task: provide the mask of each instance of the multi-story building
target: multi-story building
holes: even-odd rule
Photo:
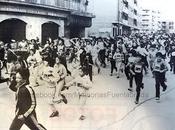
[[[7,42],[8,42],[12,39],[14,39],[18,41],[25,39],[32,39],[38,37],[44,42],[49,37],[53,39],[57,38],[59,36],[63,36],[69,38],[76,37],[80,37],[85,35],[85,29],[86,27],[90,27],[92,23],[92,18],[94,17],[92,14],[87,12],[88,0],[0,0],[0,40]]]
[[[169,21],[165,20],[166,21],[161,21],[161,26],[160,30],[161,32],[170,33],[174,33],[175,32],[175,28],[174,23],[173,21]]]
[[[117,0],[117,10],[116,14],[117,18],[113,24],[113,34],[114,36],[123,34],[130,35],[132,31],[136,31],[140,29],[140,8],[138,3],[137,0]]]
[[[160,26],[161,20],[161,15],[160,11],[158,11],[147,9],[142,9],[141,14],[141,33],[154,33],[159,30],[160,30],[160,28],[161,24]]]

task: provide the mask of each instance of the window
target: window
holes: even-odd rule
[[[80,3],[80,0],[73,0],[71,1],[76,2]],[[88,0],[84,1],[86,2]],[[61,0],[59,0],[59,1],[60,1]]]
[[[143,11],[143,12],[147,13],[151,10],[145,9],[141,11]]]
[[[134,0],[134,4],[138,5],[137,4],[137,0]]]
[[[46,4],[46,0],[41,0],[41,4]]]
[[[128,20],[128,14],[127,14],[124,12],[122,12],[122,19],[127,20]]]
[[[150,16],[148,14],[144,14],[141,16]]]
[[[169,25],[173,25],[174,23],[173,22],[169,22]]]
[[[32,3],[37,3],[37,0],[25,0],[25,2]]]
[[[170,25],[169,29],[173,29],[172,25],[171,27]]]
[[[127,9],[128,7],[128,1],[127,0],[123,0],[124,5]]]
[[[134,9],[134,14],[137,15],[137,11],[138,10]]]
[[[85,3],[86,6],[88,6],[89,2],[90,1],[86,0]],[[77,2],[80,3],[80,0]]]
[[[148,24],[142,24],[143,27],[148,27]]]
[[[150,21],[147,19],[142,19],[142,21],[146,22]]]
[[[137,19],[134,19],[133,22],[136,27],[137,25]]]

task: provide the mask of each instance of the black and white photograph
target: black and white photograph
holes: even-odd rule
[[[175,130],[175,57],[175,2],[172,0],[0,0],[0,130]]]

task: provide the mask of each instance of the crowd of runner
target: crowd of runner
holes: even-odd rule
[[[18,84],[17,77],[21,76],[24,81],[23,86],[30,86],[31,90],[34,87],[45,86],[53,88],[54,92],[52,98],[49,102],[53,112],[49,117],[54,117],[60,115],[55,106],[55,105],[63,102],[67,104],[67,99],[61,92],[72,86],[77,86],[79,92],[79,96],[82,101],[82,106],[84,106],[87,98],[88,98],[87,93],[89,89],[93,86],[93,75],[103,73],[101,68],[106,69],[110,66],[109,76],[114,76],[114,69],[116,72],[116,78],[126,78],[128,81],[128,91],[133,92],[133,80],[136,86],[136,96],[135,103],[138,104],[141,90],[144,89],[143,77],[149,73],[151,73],[153,78],[155,78],[156,101],[160,101],[160,86],[162,86],[165,92],[167,88],[166,81],[166,71],[172,71],[175,75],[175,36],[172,34],[152,34],[148,35],[134,34],[136,35],[128,36],[123,35],[115,38],[107,37],[104,38],[100,37],[78,38],[66,39],[58,37],[58,39],[52,40],[50,37],[44,44],[39,41],[39,39],[25,40],[18,42],[12,39],[11,43],[4,43],[0,40],[0,52],[1,70],[4,69],[9,76],[10,88],[17,93],[20,93],[14,87]],[[83,112],[79,119],[84,121],[85,117]],[[0,71],[1,82],[4,78]],[[25,119],[29,114],[23,114]],[[11,128],[16,130],[13,125]],[[19,105],[17,109],[21,108]],[[33,108],[30,112],[32,112]]]

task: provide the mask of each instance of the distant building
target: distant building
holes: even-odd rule
[[[139,2],[138,4],[137,0],[117,0],[117,8],[116,17],[117,15],[115,22],[113,24],[113,36],[120,35],[124,34],[129,35],[134,31],[136,31],[140,30],[140,11]]]
[[[8,42],[12,39],[14,39],[18,41],[25,39],[32,39],[37,37],[41,39],[44,43],[48,37],[49,37],[53,39],[57,38],[59,36],[63,36],[68,38],[77,37],[84,37],[85,33],[85,29],[86,27],[90,27],[92,24],[92,19],[94,16],[90,13],[87,12],[88,0],[0,0],[0,40],[5,41],[3,42]]]
[[[92,24],[91,28],[87,29],[87,33],[89,33],[86,35],[91,35],[99,37],[97,36],[99,36],[103,37],[105,33],[106,34],[107,34],[111,36],[112,36],[112,21],[114,21],[114,17],[108,16],[109,17],[105,16],[97,16],[97,15],[95,16],[97,17],[92,20]]]
[[[141,12],[141,28],[140,32],[143,33],[154,33],[159,30],[160,30],[161,26],[161,16],[160,11],[158,11],[147,9],[142,9]]]
[[[174,23],[175,22],[171,21],[165,20],[167,21],[161,21],[161,27],[160,31],[167,33],[175,33],[175,28]]]
[[[102,28],[100,29],[99,30],[99,36],[103,37],[107,37],[112,36],[112,28]]]
[[[97,3],[94,5],[96,12],[98,12],[99,13],[95,16],[97,17],[93,19],[92,26],[89,30],[88,28],[88,34],[90,35],[94,35],[101,36],[101,30],[103,30],[107,29],[106,33],[110,34],[110,36],[114,36],[124,34],[129,34],[133,31],[141,29],[140,28],[140,8],[138,2],[137,4],[137,0],[109,0],[111,1],[107,0],[99,1],[101,0],[95,0],[93,1]],[[100,6],[102,7],[99,7]]]

